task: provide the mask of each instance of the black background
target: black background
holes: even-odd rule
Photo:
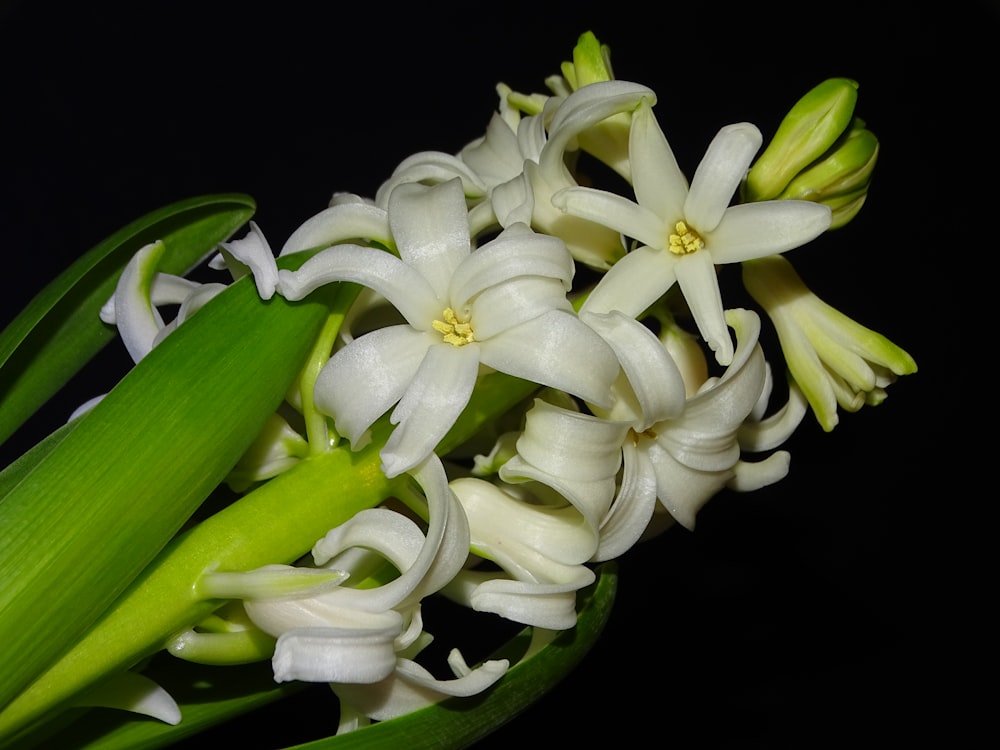
[[[886,403],[843,418],[829,435],[808,418],[790,443],[792,472],[781,484],[746,496],[723,492],[702,511],[695,533],[675,529],[622,558],[618,604],[600,644],[561,687],[483,745],[545,737],[563,744],[609,737],[680,747],[820,747],[846,741],[957,737],[975,716],[955,700],[962,689],[950,668],[975,665],[957,654],[973,637],[954,638],[972,618],[958,589],[972,569],[952,574],[956,542],[965,545],[970,501],[983,473],[971,420],[993,412],[985,359],[989,337],[970,338],[983,328],[974,279],[989,270],[996,240],[987,240],[983,180],[995,174],[991,94],[995,90],[997,11],[993,3],[960,2],[919,10],[904,4],[757,5],[735,10],[694,3],[655,7],[561,4],[557,11],[520,3],[394,8],[380,4],[312,4],[289,1],[271,6],[219,2],[71,3],[14,2],[0,5],[0,73],[3,81],[0,204],[4,322],[71,260],[129,221],[172,201],[206,193],[246,191],[259,203],[256,219],[274,247],[340,189],[370,195],[403,157],[420,150],[455,151],[482,132],[496,104],[494,85],[501,80],[522,91],[538,91],[588,28],[611,46],[616,77],[644,82],[657,92],[659,120],[689,175],[716,129],[732,121],[751,120],[768,136],[793,100],[827,76],[849,76],[861,82],[858,112],[883,142],[869,203],[852,225],[788,255],[819,296],[908,349],[921,370],[890,387]],[[324,711],[325,702],[304,700],[264,715],[243,748],[276,748],[289,723]],[[103,385],[86,380],[73,386],[34,429],[44,432]],[[113,351],[89,376],[112,376],[125,360]],[[983,395],[972,414],[962,404],[970,394]],[[273,734],[258,726],[264,720],[287,726]]]

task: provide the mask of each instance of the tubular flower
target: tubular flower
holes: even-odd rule
[[[615,115],[630,112],[643,100],[655,101],[655,94],[647,87],[624,81],[602,81],[584,87],[565,98],[553,97],[548,99],[542,112],[525,118],[505,105],[493,116],[485,134],[464,147],[457,156],[438,152],[423,152],[414,155],[399,165],[390,179],[380,187],[376,200],[379,205],[386,205],[393,190],[398,184],[421,181],[435,183],[457,177],[461,179],[466,197],[474,203],[472,225],[476,231],[497,223],[504,227],[516,222],[529,223],[535,230],[562,237],[574,258],[594,267],[605,269],[625,252],[619,234],[599,223],[567,216],[552,205],[550,197],[561,189],[576,186],[577,182],[566,165],[566,154],[576,147],[579,137]],[[500,86],[501,102],[510,89]]]
[[[697,394],[687,400],[679,414],[665,400],[659,403],[669,417],[654,419],[642,414],[641,408],[623,422],[569,411],[538,401],[528,415],[524,432],[517,442],[518,453],[501,468],[500,476],[507,481],[535,480],[553,488],[575,505],[601,534],[601,544],[594,559],[606,559],[623,553],[638,540],[654,517],[656,499],[680,524],[693,529],[698,510],[723,487],[746,492],[783,479],[789,467],[788,454],[780,450],[757,464],[741,460],[741,427],[758,413],[767,382],[766,363],[758,343],[759,317],[749,310],[729,310],[726,317],[738,335],[734,360],[721,377],[708,380]],[[678,372],[647,368],[632,373],[649,381],[636,387],[636,393],[655,393],[657,383],[672,391],[685,388]],[[791,432],[789,421],[802,414],[793,407],[791,416],[779,418],[784,438]],[[768,449],[780,440],[774,427],[767,433]],[[634,395],[631,404],[657,404]],[[616,490],[614,475],[622,467]],[[764,449],[763,437],[754,448]]]
[[[412,659],[431,639],[424,631],[419,602],[454,578],[466,561],[470,539],[467,518],[449,487],[441,461],[434,455],[411,472],[423,491],[429,523],[425,534],[406,516],[381,507],[363,511],[316,543],[312,553],[317,565],[350,573],[371,568],[371,557],[376,554],[400,573],[386,584],[370,588],[324,585],[318,594],[310,588],[299,594],[253,598],[260,591],[246,575],[239,583],[245,591],[224,592],[230,596],[245,596],[244,606],[253,624],[277,639],[272,662],[276,681],[298,680],[328,683],[353,711],[378,720],[394,717],[452,695],[472,695],[490,686],[506,672],[506,660],[488,661],[475,670],[465,666],[460,654],[454,653],[450,661],[457,672],[454,680],[437,680]],[[281,566],[269,566],[256,574],[269,580]]]
[[[480,557],[492,561],[504,571],[500,574],[466,569],[444,590],[445,594],[479,611],[493,612],[511,620],[538,627],[556,630],[572,628],[576,622],[576,592],[594,581],[594,572],[584,565],[596,552],[598,541],[595,531],[578,510],[558,496],[553,503],[532,494],[518,496],[517,487],[497,485],[484,479],[461,477],[449,483],[469,519],[472,551]]]
[[[368,332],[337,351],[321,371],[314,390],[317,407],[334,418],[337,430],[356,446],[374,421],[398,402],[390,418],[397,425],[382,452],[383,471],[392,478],[426,459],[469,401],[481,365],[606,404],[618,364],[611,349],[575,316],[566,296],[573,274],[573,261],[560,239],[537,234],[516,223],[473,253],[464,198],[458,179],[434,186],[401,184],[389,199],[389,222],[400,257],[368,247],[340,245],[316,254],[296,272],[281,271],[278,291],[289,299],[301,299],[319,286],[335,281],[351,281],[366,285],[386,298],[408,322]]]
[[[886,398],[885,389],[899,376],[916,372],[918,366],[910,355],[883,336],[861,325],[823,301],[808,289],[787,259],[774,255],[744,265],[743,278],[746,288],[767,313],[774,324],[791,376],[801,389],[823,429],[830,432],[838,422],[837,405],[850,412],[858,411],[864,404],[876,405]]]
[[[729,206],[731,200],[762,140],[759,130],[748,122],[727,126],[713,139],[689,187],[647,101],[633,114],[630,138],[630,157],[636,202],[610,192],[587,188],[569,188],[554,194],[552,203],[569,214],[602,223],[638,241],[640,245],[615,264],[591,293],[581,309],[600,313],[617,309],[635,318],[675,283],[679,284],[701,334],[722,365],[731,363],[734,349],[726,326],[715,266],[783,252],[810,241],[829,227],[832,213],[828,207],[805,201],[782,200]]]

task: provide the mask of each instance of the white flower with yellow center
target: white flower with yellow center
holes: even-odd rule
[[[430,454],[467,405],[481,366],[569,392],[594,403],[607,404],[619,365],[610,347],[575,315],[566,297],[575,268],[571,257],[560,239],[535,233],[522,224],[514,224],[496,238],[473,251],[464,196],[458,179],[437,185],[401,184],[389,196],[388,218],[399,257],[370,247],[339,245],[316,254],[296,272],[280,271],[278,290],[284,297],[297,301],[327,282],[352,281],[371,288],[391,303],[408,323],[378,329],[355,339],[334,354],[317,379],[314,396],[317,407],[334,418],[337,430],[356,446],[374,421],[397,403],[390,420],[397,425],[382,452],[383,471],[391,478],[418,464]]]
[[[756,127],[746,122],[727,126],[712,141],[689,186],[647,101],[633,115],[629,149],[635,201],[602,190],[574,187],[556,193],[551,201],[568,214],[602,223],[641,243],[615,264],[595,288],[582,309],[600,313],[618,310],[635,318],[677,281],[701,334],[722,365],[729,365],[733,356],[733,344],[726,326],[715,266],[780,253],[809,242],[828,228],[832,217],[828,207],[805,201],[780,200],[730,206],[731,200],[763,138]]]

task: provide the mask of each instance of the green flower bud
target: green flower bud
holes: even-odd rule
[[[561,72],[573,91],[591,83],[614,80],[610,59],[610,51],[607,45],[602,45],[591,31],[587,31],[579,37],[577,44],[573,49],[573,62],[564,62],[561,67]]]
[[[865,128],[863,121],[857,120],[850,131],[839,139],[827,153],[811,166],[799,173],[777,198],[808,200],[829,205],[834,212],[831,228],[843,226],[857,213],[866,196],[879,151],[879,141],[873,133]]]
[[[795,104],[780,124],[774,137],[749,172],[746,182],[746,199],[750,201],[769,200],[779,196],[797,174],[825,153],[837,140],[851,123],[857,98],[858,83],[848,78],[831,78],[816,86]]]

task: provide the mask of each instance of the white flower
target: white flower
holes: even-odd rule
[[[865,404],[876,405],[886,398],[885,389],[899,376],[916,372],[917,366],[910,355],[883,336],[861,325],[823,301],[808,289],[787,259],[773,255],[745,264],[743,277],[746,288],[767,313],[774,324],[790,373],[804,394],[823,429],[830,432],[838,422],[837,405],[853,413]]]
[[[272,664],[276,681],[298,680],[329,683],[348,709],[375,719],[387,719],[410,712],[448,696],[468,696],[488,688],[507,671],[507,660],[491,660],[470,670],[456,651],[449,660],[457,676],[451,680],[438,680],[412,659],[431,639],[423,629],[420,601],[453,580],[467,559],[470,540],[468,522],[448,484],[442,463],[434,455],[410,472],[423,491],[429,522],[425,534],[408,517],[381,507],[363,511],[319,540],[312,550],[316,564],[337,571],[371,570],[371,556],[379,556],[399,571],[399,575],[380,586],[352,588],[335,580],[320,583],[321,591],[268,597],[260,595],[283,570],[295,575],[300,569],[276,565],[236,577],[231,574],[211,574],[206,582],[215,596],[243,597],[247,614],[258,628],[277,638]],[[254,576],[264,578],[265,586],[255,586]]]
[[[335,281],[353,281],[372,288],[391,302],[408,323],[378,329],[355,339],[334,354],[316,380],[315,404],[335,419],[337,429],[356,446],[373,422],[398,402],[390,418],[397,425],[382,452],[383,470],[391,478],[420,463],[436,446],[469,401],[481,365],[574,394],[589,401],[606,404],[618,364],[610,348],[575,316],[566,296],[575,267],[561,240],[534,233],[522,224],[514,224],[495,239],[473,251],[463,193],[458,179],[431,187],[415,184],[398,185],[389,200],[389,222],[400,257],[372,248],[341,244],[317,254],[295,272],[281,271],[278,291],[289,299],[301,299],[317,287]]]
[[[479,478],[463,477],[451,481],[450,485],[469,519],[471,550],[480,557],[490,560],[502,569],[502,573],[464,570],[442,592],[477,611],[492,612],[520,623],[553,630],[571,629],[576,623],[576,593],[594,581],[594,572],[584,564],[595,554],[599,542],[596,531],[578,509],[561,498],[552,503],[532,494],[524,498],[515,496],[517,489],[511,486],[502,487]]]
[[[384,206],[395,186],[407,182],[440,182],[456,177],[461,179],[467,197],[474,203],[472,225],[476,232],[494,223],[507,227],[516,222],[528,223],[538,231],[560,237],[565,242],[573,257],[593,267],[606,268],[624,253],[619,233],[600,223],[565,215],[551,204],[551,196],[558,191],[578,184],[566,165],[566,154],[577,147],[577,138],[613,116],[633,111],[640,101],[655,101],[655,95],[648,87],[625,81],[604,81],[584,87],[565,98],[548,98],[543,112],[524,118],[506,106],[494,115],[484,136],[466,145],[457,156],[436,152],[424,152],[413,155],[398,166],[393,175],[379,190],[376,202]],[[503,101],[510,91],[502,85],[499,89]]]
[[[715,266],[783,252],[810,241],[829,227],[831,215],[828,207],[805,201],[782,200],[730,206],[730,202],[762,140],[756,127],[745,122],[723,128],[710,145],[689,186],[648,104],[643,102],[633,116],[630,138],[630,159],[636,202],[609,192],[586,188],[569,188],[554,195],[553,203],[569,214],[605,224],[642,243],[614,265],[589,296],[583,308],[598,313],[617,309],[635,318],[677,281],[702,335],[722,365],[731,363],[734,348],[726,327]]]
[[[673,399],[656,396],[657,383],[672,393],[684,393],[684,384],[675,368],[646,368],[630,371],[630,379],[648,381],[635,386],[629,409],[612,410],[620,419],[610,420],[559,408],[539,401],[528,414],[525,429],[517,444],[518,454],[501,467],[500,476],[507,481],[534,480],[552,487],[574,504],[601,534],[601,542],[594,559],[607,559],[621,554],[637,541],[653,518],[656,499],[682,526],[693,528],[698,510],[723,487],[747,492],[782,479],[788,471],[789,455],[780,451],[755,464],[741,460],[741,427],[758,411],[767,381],[766,363],[758,343],[759,317],[747,310],[729,310],[726,317],[738,335],[734,360],[720,378],[710,380],[677,411]],[[790,434],[802,412],[793,408],[778,426],[770,422],[757,447],[771,446]],[[616,311],[604,322],[611,327],[624,316]],[[673,416],[650,418],[650,411]],[[622,467],[617,489],[613,475]]]

